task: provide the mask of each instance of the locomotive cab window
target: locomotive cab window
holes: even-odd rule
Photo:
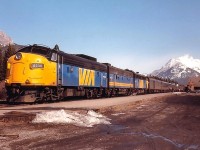
[[[49,51],[48,48],[42,48],[38,46],[39,47],[33,46],[29,46],[31,47],[27,47],[23,48],[17,52],[31,53],[37,54],[45,56],[47,55]]]
[[[43,49],[37,48],[33,48],[32,51],[32,53],[44,55],[48,54],[47,53],[47,51]]]
[[[57,54],[56,53],[52,53],[51,60],[53,61],[57,61]]]

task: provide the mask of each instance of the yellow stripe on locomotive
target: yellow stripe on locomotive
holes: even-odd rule
[[[6,84],[9,85],[17,83],[21,84],[21,86],[31,86],[35,85],[40,86],[46,86],[46,85],[50,86],[54,86],[57,84],[56,79],[56,62],[48,61],[47,58],[44,57],[40,55],[28,53],[17,53],[17,54],[9,58],[7,63],[7,67]]]

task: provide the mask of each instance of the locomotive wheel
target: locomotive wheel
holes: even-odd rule
[[[96,98],[98,97],[98,91],[99,90],[95,89],[93,91],[93,96],[91,97]]]
[[[110,90],[106,90],[105,95],[105,97],[109,97],[107,98],[111,97],[111,91]]]
[[[91,90],[86,90],[86,94],[85,95],[87,99],[91,99],[93,96],[93,91]]]

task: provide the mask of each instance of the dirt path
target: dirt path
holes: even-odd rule
[[[111,124],[104,124],[96,125],[93,127],[82,127],[69,124],[56,124],[40,123],[34,124],[30,121],[36,116],[32,115],[32,116],[22,113],[11,112],[5,116],[0,121],[0,145],[1,149],[66,149],[101,150],[108,149],[119,150],[123,149],[152,150],[165,150],[181,149],[185,150],[200,149],[200,95],[194,94],[183,94],[181,95],[171,95],[143,100],[119,105],[95,109],[95,111],[102,114],[110,119]],[[75,110],[70,109],[70,111],[75,111],[84,114],[88,113],[84,108],[74,109]],[[69,111],[66,107],[65,111]]]

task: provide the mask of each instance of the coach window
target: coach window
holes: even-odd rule
[[[52,53],[51,60],[53,61],[57,61],[57,54],[56,53]]]

